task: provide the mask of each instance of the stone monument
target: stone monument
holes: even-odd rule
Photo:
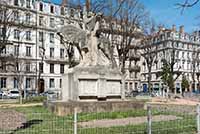
[[[98,35],[99,25],[99,20],[102,15],[93,15],[90,17],[83,17],[83,22],[81,28],[75,25],[70,24],[62,27],[59,31],[59,35],[63,38],[65,42],[74,44],[78,47],[81,57],[80,63],[76,66],[72,68],[67,70],[63,77],[62,94],[62,101],[70,101],[93,100],[113,100],[122,98],[121,73],[117,67],[113,68],[112,65],[110,53],[108,48],[109,46],[109,40],[106,39]]]

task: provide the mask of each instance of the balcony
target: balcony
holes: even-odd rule
[[[63,63],[67,63],[68,62],[68,58],[66,57],[63,58],[59,57],[55,57],[45,56],[45,61],[49,63],[57,63],[58,64]]]
[[[141,56],[138,54],[133,54],[131,55],[130,56],[130,60],[133,61],[134,60],[135,61],[139,61]]]
[[[136,65],[135,66],[129,67],[129,71],[132,72],[140,72],[141,69],[140,66]]]

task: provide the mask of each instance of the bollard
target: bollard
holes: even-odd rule
[[[198,104],[197,107],[197,134],[200,134],[200,104]]]
[[[147,134],[151,134],[151,129],[152,121],[151,110],[151,106],[149,104],[147,107]]]
[[[75,107],[74,112],[74,134],[77,134],[77,109]]]

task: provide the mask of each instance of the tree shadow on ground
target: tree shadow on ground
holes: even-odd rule
[[[22,124],[23,125],[19,128],[18,128],[11,133],[9,134],[15,134],[15,132],[29,128],[33,125],[35,125],[39,124],[43,122],[43,120],[35,119],[31,120],[30,120]]]

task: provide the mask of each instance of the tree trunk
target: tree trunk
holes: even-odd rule
[[[151,93],[152,93],[151,88],[152,88],[151,81],[151,66],[148,66],[148,92]]]
[[[23,104],[23,100],[22,89],[20,89],[20,94],[19,103],[22,104]]]
[[[125,74],[122,74],[122,87],[121,92],[123,101],[125,98],[125,76],[126,78]]]

